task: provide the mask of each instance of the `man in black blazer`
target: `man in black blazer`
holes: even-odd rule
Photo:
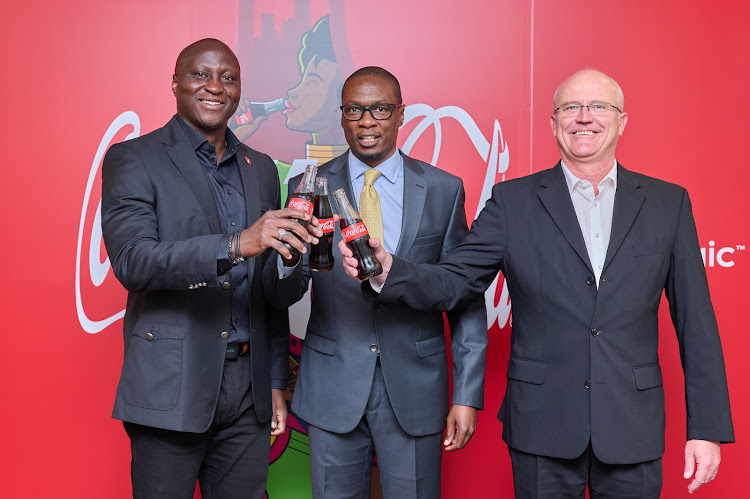
[[[554,168],[496,185],[489,201],[461,244],[437,265],[420,265],[386,253],[374,242],[385,271],[376,281],[385,284],[379,295],[366,282],[361,289],[376,304],[399,303],[421,310],[449,310],[487,287],[499,269],[506,277],[514,311],[506,394],[499,415],[512,460],[517,497],[582,497],[587,483],[592,497],[659,497],[662,482],[661,457],[664,451],[664,394],[658,356],[657,314],[662,293],[666,293],[679,343],[684,370],[687,411],[687,437],[684,475],[691,493],[717,475],[720,458],[720,444],[734,440],[723,356],[688,195],[682,187],[626,170],[615,161],[615,148],[627,122],[622,91],[614,80],[595,70],[582,70],[565,81],[555,93],[551,125],[563,160]],[[346,272],[356,276],[355,260],[345,258]],[[352,253],[338,245],[348,258]]]
[[[477,297],[448,314],[453,358],[453,396],[450,404],[443,314],[438,311],[420,311],[401,304],[373,304],[363,299],[357,283],[348,278],[339,264],[331,272],[311,272],[306,257],[288,278],[276,282],[280,297],[274,302],[291,304],[302,296],[312,278],[312,305],[291,409],[309,423],[313,494],[315,498],[369,497],[372,456],[376,453],[384,498],[440,498],[441,456],[444,448],[451,451],[465,447],[476,428],[477,409],[482,409],[487,323],[483,297]],[[377,66],[359,69],[346,80],[342,92],[342,126],[351,151],[321,166],[317,175],[328,179],[329,190],[343,189],[355,207],[368,174],[377,174],[373,187],[378,194],[386,243],[400,257],[416,263],[435,263],[461,240],[467,230],[463,185],[460,178],[402,154],[397,147],[397,135],[404,118],[400,86],[394,75]],[[290,183],[290,193],[300,180],[299,176]],[[334,241],[342,240],[341,232],[334,231]]]
[[[142,137],[112,146],[104,159],[102,183],[102,231],[115,274],[129,292],[123,327],[126,352],[112,416],[123,421],[132,444],[131,472],[134,497],[191,498],[198,479],[203,498],[262,497],[265,489],[271,435],[284,433],[287,413],[282,393],[287,381],[288,316],[269,305],[263,285],[263,272],[277,273],[276,254],[270,260],[271,247],[287,258],[292,256],[282,243],[282,239],[304,252],[304,244],[284,231],[292,231],[305,241],[315,241],[293,218],[310,217],[296,210],[281,210],[278,172],[270,158],[241,144],[225,124],[237,108],[240,95],[240,68],[234,53],[220,41],[206,38],[187,47],[178,56],[172,84],[178,112],[164,127]]]

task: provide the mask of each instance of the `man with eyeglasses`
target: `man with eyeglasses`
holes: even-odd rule
[[[314,498],[369,497],[373,454],[376,458],[384,498],[440,498],[442,449],[457,450],[467,445],[477,425],[477,410],[482,408],[487,331],[484,298],[478,295],[448,314],[451,331],[454,388],[451,406],[448,399],[448,371],[443,315],[440,311],[418,311],[401,304],[377,305],[364,299],[357,283],[348,278],[341,265],[328,272],[310,272],[306,257],[287,279],[277,280],[280,296],[275,303],[298,301],[312,278],[312,309],[304,344],[292,409],[308,423]],[[378,67],[365,67],[352,74],[342,87],[342,124],[350,152],[321,166],[317,174],[327,178],[330,191],[343,188],[364,219],[371,237],[376,234],[390,251],[409,261],[434,263],[457,244],[467,231],[463,184],[459,178],[402,154],[397,147],[397,135],[405,117],[399,82],[390,72]],[[299,176],[288,184],[291,193],[300,180]],[[336,230],[335,241],[341,241],[341,234]]]
[[[684,477],[691,493],[718,475],[720,444],[734,441],[723,356],[688,195],[682,187],[626,170],[614,160],[617,141],[627,122],[622,91],[613,79],[598,71],[584,70],[574,74],[557,88],[550,122],[562,159],[554,168],[495,185],[492,196],[462,242],[437,265],[418,265],[386,252],[373,241],[384,272],[361,287],[376,307],[395,303],[419,310],[449,310],[486,289],[499,269],[506,277],[514,310],[506,394],[498,416],[503,423],[503,437],[510,449],[517,498],[581,498],[587,486],[591,497],[659,497],[662,483],[661,457],[664,451],[664,394],[658,356],[658,308],[663,291],[667,296],[684,366],[687,419]],[[356,261],[345,246],[340,245],[347,273],[356,277]]]

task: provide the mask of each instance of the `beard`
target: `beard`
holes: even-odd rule
[[[357,158],[363,162],[374,161],[378,161],[385,158],[389,151],[384,151],[379,153],[365,154],[359,153],[361,154],[356,154]]]

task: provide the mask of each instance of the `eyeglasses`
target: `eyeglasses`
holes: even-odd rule
[[[394,109],[403,106],[404,104],[380,103],[366,106],[354,105],[345,105],[339,106],[343,113],[343,117],[347,120],[352,121],[357,121],[361,120],[365,112],[369,111],[372,117],[376,120],[386,120],[391,117]]]
[[[589,113],[596,116],[606,115],[611,109],[614,109],[621,113],[622,111],[617,107],[605,102],[593,102],[588,105],[583,105],[576,102],[572,102],[561,105],[552,112],[557,113],[559,110],[563,116],[571,117],[576,116],[581,112],[583,107],[587,108]]]

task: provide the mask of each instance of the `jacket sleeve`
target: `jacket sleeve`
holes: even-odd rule
[[[486,310],[484,296],[479,295],[472,298],[467,302],[447,313],[451,334],[451,346],[453,365],[453,392],[452,403],[483,409],[483,403],[486,349],[488,343]],[[464,204],[465,198],[463,183],[459,181],[453,208],[440,255],[445,256],[458,244],[468,231]]]
[[[666,288],[666,295],[669,302],[671,316],[677,335],[685,378],[685,391],[687,415],[687,439],[713,440],[725,443],[734,442],[734,435],[723,354],[716,320],[709,293],[707,278],[700,251],[689,195],[683,190],[680,212]]]
[[[415,264],[394,256],[392,266],[385,284],[380,294],[375,293],[366,282],[362,287],[365,298],[371,300],[381,300],[385,302],[400,302],[418,310],[451,310],[463,302],[475,298],[486,290],[502,266],[507,240],[507,233],[504,206],[498,183],[493,189],[493,194],[463,240],[436,264]]]
[[[218,286],[217,267],[217,253],[223,234],[202,235],[181,240],[165,241],[159,238],[159,224],[168,222],[158,218],[159,211],[167,212],[163,206],[157,206],[157,189],[148,172],[147,160],[131,146],[125,143],[111,146],[104,159],[102,173],[102,232],[114,273],[128,291],[186,290],[195,285]]]

